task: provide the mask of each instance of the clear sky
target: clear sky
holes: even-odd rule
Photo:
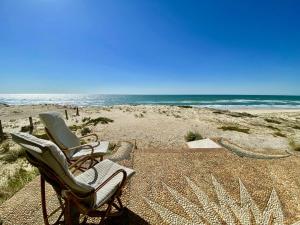
[[[282,0],[263,1],[247,0],[202,0],[58,0],[0,0],[0,93],[90,93],[167,94],[287,94],[300,95],[300,1]]]

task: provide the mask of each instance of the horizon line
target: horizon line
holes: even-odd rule
[[[114,95],[118,96],[123,95],[130,95],[135,96],[140,95],[151,96],[166,96],[177,95],[182,96],[186,95],[197,96],[197,95],[210,96],[234,96],[242,95],[243,96],[291,96],[300,97],[300,94],[296,95],[298,94],[199,94],[171,94],[173,93],[165,94],[158,94],[160,93],[155,94],[151,94],[147,93],[142,94],[136,93],[132,94],[126,93],[128,94],[122,93],[0,93],[0,95]]]

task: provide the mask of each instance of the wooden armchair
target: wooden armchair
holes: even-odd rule
[[[99,138],[97,134],[89,134],[81,137],[77,137],[69,128],[66,124],[64,120],[59,113],[55,112],[47,112],[39,114],[40,118],[45,127],[45,130],[49,138],[63,151],[67,158],[70,163],[80,157],[89,155],[93,158],[98,162],[98,158],[103,161],[103,156],[107,153],[109,145],[109,141],[99,141]],[[88,137],[94,137],[94,140],[86,144],[81,144],[81,139],[85,138]]]
[[[59,224],[63,221],[67,225],[78,224],[81,216],[85,222],[88,217],[100,217],[99,224],[103,224],[106,218],[118,214],[122,212],[123,206],[120,197],[124,186],[127,180],[130,179],[135,172],[132,169],[124,167],[107,159],[98,163],[82,173],[76,176],[69,171],[73,169],[76,171],[79,167],[79,164],[84,163],[90,159],[90,155],[82,157],[75,163],[68,168],[67,159],[60,149],[52,142],[37,138],[27,133],[13,133],[12,137],[14,141],[26,149],[26,157],[30,163],[39,169],[41,177],[41,197],[44,222],[46,225],[55,224]],[[47,207],[45,193],[45,181],[49,183],[53,188],[59,200],[60,205],[49,213]],[[52,216],[56,214],[56,218],[53,220]]]

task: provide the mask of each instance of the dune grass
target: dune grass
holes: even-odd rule
[[[287,137],[287,136],[279,131],[278,131],[274,133],[273,136],[278,137]]]
[[[300,126],[298,125],[293,125],[295,126],[290,126],[294,129],[300,130]]]
[[[139,113],[134,115],[136,119],[137,118],[144,118],[144,114],[143,113]]]
[[[300,143],[295,141],[294,139],[290,139],[289,142],[290,147],[295,151],[296,151],[300,152]]]
[[[85,127],[80,130],[82,131],[80,131],[82,136],[86,135],[92,132],[90,128],[89,127]]]
[[[1,144],[0,147],[0,154],[3,154],[8,152],[10,148],[9,142],[5,142]]]
[[[192,141],[199,140],[203,139],[202,135],[200,133],[191,131],[187,131],[189,132],[184,136],[186,137],[184,137],[187,142]]]
[[[194,108],[192,106],[186,105],[180,105],[177,107],[182,108]]]
[[[37,170],[31,169],[25,170],[23,166],[25,154],[25,149],[18,146],[11,142],[11,140],[7,140],[0,145],[0,152],[1,170],[4,174],[1,174],[0,199],[0,204],[15,194],[19,190],[27,183],[33,179],[37,174]],[[5,170],[9,170],[16,171],[12,174],[6,174]]]
[[[99,123],[103,124],[107,124],[115,121],[112,121],[114,120],[104,117],[97,117],[99,118],[91,119],[87,120],[85,124],[86,125],[94,124],[93,125],[95,126]]]
[[[252,118],[256,118],[257,116],[258,115],[249,114],[251,113],[241,112],[233,112],[226,110],[214,110],[213,113],[216,114],[222,114],[227,115],[232,117],[241,118],[247,118],[245,117]]]
[[[238,118],[242,117],[241,118],[245,117],[252,118],[256,118],[257,116],[258,115],[249,114],[251,113],[241,112],[230,112],[226,114],[232,117],[236,117]]]
[[[75,124],[68,127],[73,131],[76,131],[82,128],[83,127]]]
[[[26,156],[25,155],[25,150],[21,148],[19,149],[17,149],[11,150],[5,154],[2,155],[1,160],[5,162],[6,163],[10,163],[15,162],[18,158]]]
[[[265,118],[264,120],[269,123],[280,124],[281,124],[281,122],[275,119],[269,118]]]
[[[92,119],[89,117],[84,117],[82,120],[83,124],[84,123],[88,121]]]
[[[25,155],[25,151],[24,149],[19,147],[17,148],[11,148],[11,147],[9,143],[10,142],[6,142],[1,145],[0,156],[0,160],[4,162],[5,163],[10,163],[15,162],[18,158],[26,156]]]
[[[14,175],[15,176],[10,177],[5,185],[1,187],[0,192],[0,204],[11,197],[18,191],[22,188],[23,188],[25,184],[26,184],[35,178],[38,174],[38,170],[36,169],[34,169],[30,171],[28,171],[22,168],[18,169]]]
[[[273,130],[280,131],[280,129],[276,127],[269,125],[268,126],[264,126],[266,127]]]
[[[244,133],[249,134],[250,129],[248,128],[242,128],[235,126],[222,126],[217,129],[222,129],[224,131],[234,131]]]
[[[26,126],[22,126],[20,130],[22,132],[27,132],[31,130],[31,127],[28,125],[24,125]]]

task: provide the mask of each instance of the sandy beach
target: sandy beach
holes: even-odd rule
[[[68,125],[82,125],[83,118],[91,117],[89,118],[106,117],[112,119],[113,123],[90,126],[91,130],[100,135],[101,138],[111,141],[130,140],[136,139],[139,148],[178,149],[186,148],[184,137],[188,131],[198,131],[203,137],[216,138],[225,138],[249,150],[256,152],[267,152],[270,154],[283,153],[290,149],[288,140],[297,138],[300,133],[299,125],[300,121],[300,110],[294,109],[238,109],[229,111],[223,110],[204,108],[186,108],[174,106],[123,106],[101,107],[91,107],[79,108],[80,116],[76,116],[76,110],[70,106],[47,105],[30,105],[28,106],[18,106],[0,107],[0,113],[3,126],[4,132],[9,132],[20,131],[21,127],[29,125],[28,116],[33,117],[34,129],[42,133],[43,127],[39,120],[38,115],[40,112],[51,111],[59,111],[64,118],[66,109],[70,117],[67,121]],[[249,129],[248,133],[227,130],[228,127]],[[284,136],[277,136],[279,131]],[[80,128],[76,133],[80,136]]]
[[[144,196],[149,200],[142,201],[135,196],[126,198],[132,210],[145,218],[151,224],[169,224],[167,220],[155,209],[149,214],[149,207],[155,208],[155,203],[159,199],[153,197],[155,190],[151,186],[160,189],[162,180],[173,184],[174,167],[177,162],[184,164],[183,171],[176,171],[185,176],[192,177],[201,183],[197,183],[211,196],[215,196],[207,183],[211,183],[211,174],[217,175],[219,183],[226,184],[229,180],[236,183],[239,178],[248,184],[249,192],[254,193],[258,205],[262,208],[266,207],[268,195],[274,186],[282,203],[285,225],[300,220],[299,190],[300,186],[299,173],[294,169],[300,166],[299,153],[296,149],[300,143],[300,110],[282,109],[241,109],[232,111],[204,108],[197,108],[170,106],[159,106],[141,105],[135,106],[87,107],[78,109],[80,116],[76,116],[76,110],[69,106],[47,105],[30,105],[26,106],[0,106],[0,114],[4,132],[8,133],[18,131],[23,127],[29,125],[28,116],[33,117],[34,129],[33,134],[43,134],[43,125],[39,122],[38,113],[48,111],[59,111],[64,118],[67,109],[69,117],[66,124],[81,127],[73,131],[80,137],[84,118],[92,118],[105,117],[114,121],[106,124],[88,125],[91,131],[97,133],[101,139],[116,143],[123,141],[136,141],[137,147],[133,155],[132,165],[137,171],[137,175],[130,188]],[[226,147],[223,151],[202,153],[198,152],[189,153],[184,137],[189,131],[198,132],[201,136],[225,143]],[[5,151],[1,150],[0,167],[1,180],[0,185],[5,186],[9,180],[20,167],[31,169],[26,163],[26,159],[18,159],[9,163],[2,160]],[[8,213],[15,208],[7,208],[16,201],[15,196],[2,204],[2,216],[8,224],[21,224]],[[158,178],[154,181],[148,178],[146,172],[152,168],[157,168]],[[183,181],[179,179],[177,191],[182,191],[189,195]],[[238,200],[237,185],[228,187],[230,193]],[[171,175],[160,174],[160,170],[167,170]],[[10,149],[18,148],[9,141]],[[200,174],[206,182],[202,184],[199,179]],[[168,158],[173,160],[165,164],[163,160]],[[174,205],[173,211],[182,214]],[[137,182],[142,186],[142,190],[138,189]],[[18,195],[25,197],[21,190]],[[187,168],[198,170],[195,173]],[[262,182],[262,178],[269,182]],[[259,188],[264,191],[258,192]]]

